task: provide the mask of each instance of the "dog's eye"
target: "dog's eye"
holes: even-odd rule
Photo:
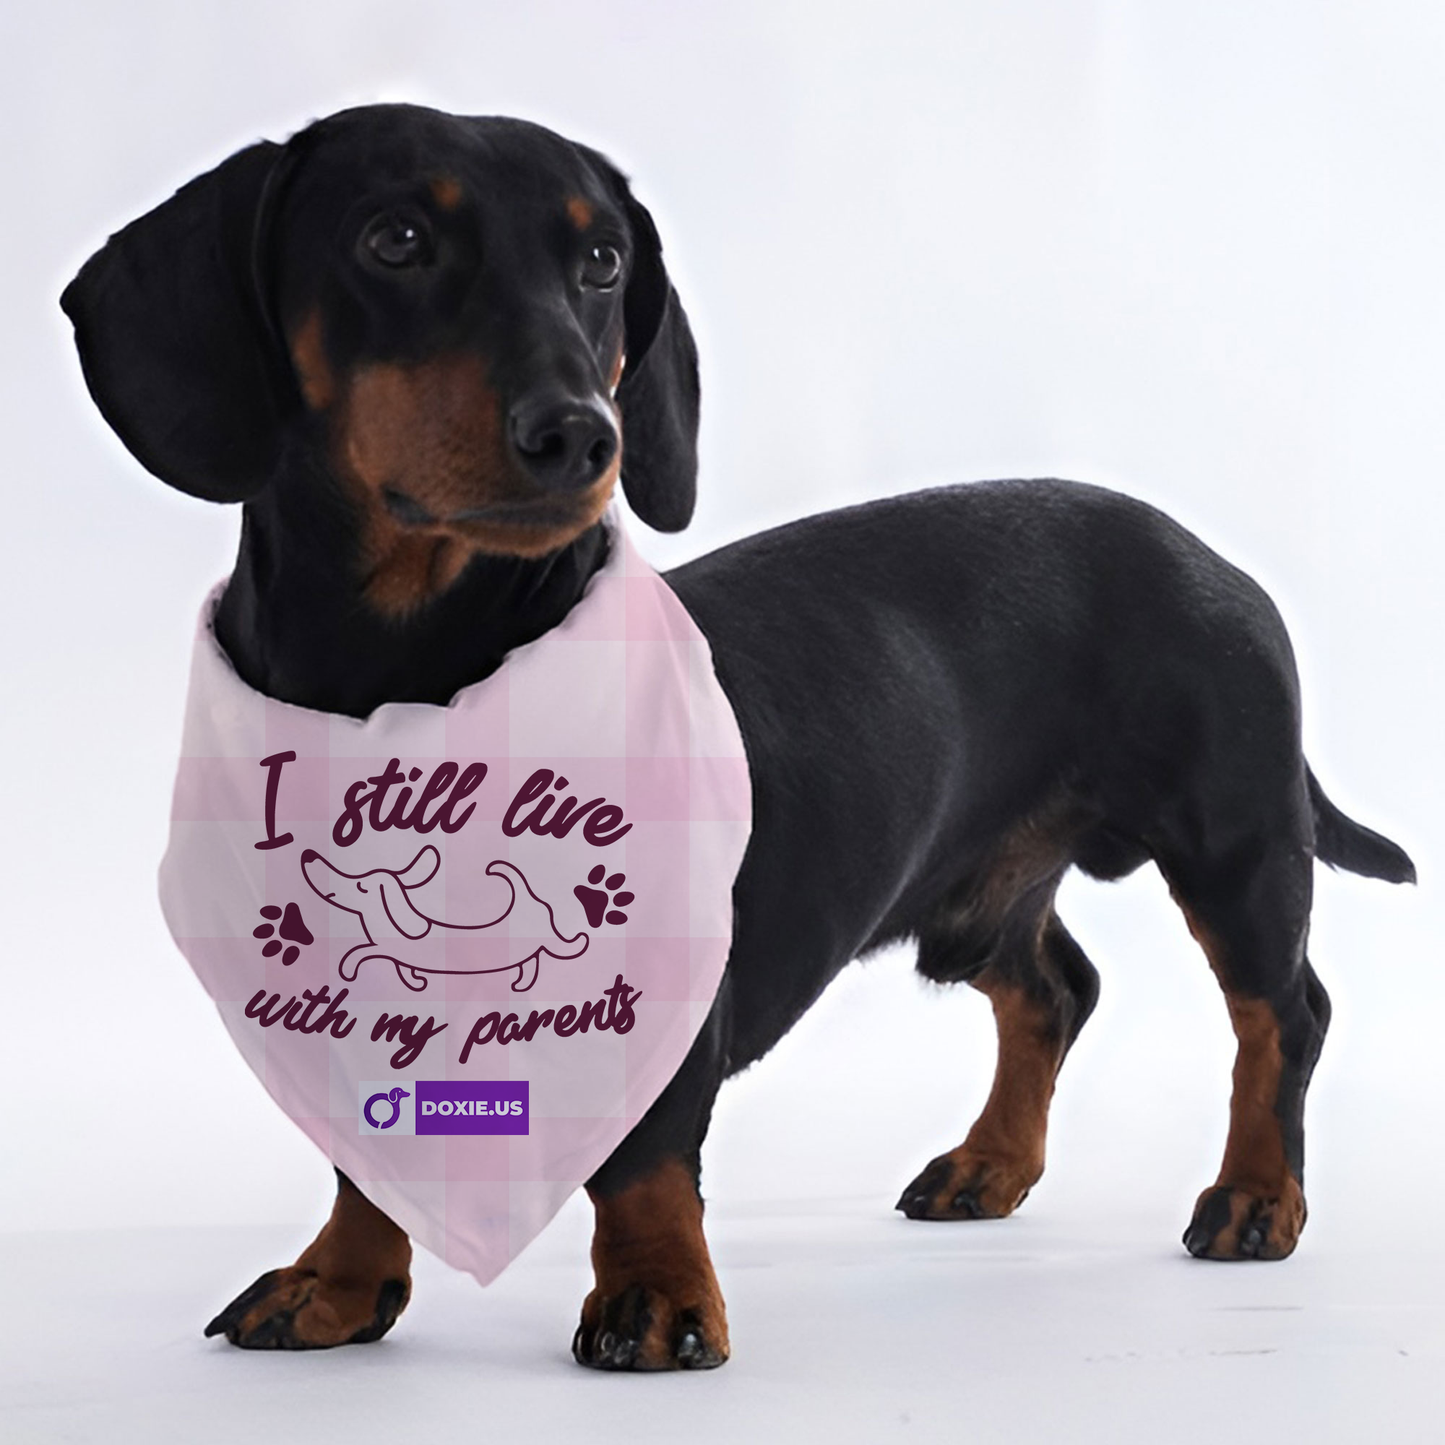
[[[583,259],[581,278],[584,285],[591,288],[605,290],[614,286],[620,278],[622,267],[622,259],[618,249],[608,244],[602,243],[592,247]]]
[[[416,215],[404,213],[387,213],[372,219],[363,234],[362,245],[373,258],[384,266],[395,269],[426,265],[433,259],[433,248],[430,230],[423,219]]]

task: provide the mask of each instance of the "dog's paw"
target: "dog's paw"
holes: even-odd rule
[[[1005,1218],[1021,1204],[1042,1173],[1042,1167],[1036,1161],[986,1155],[962,1146],[934,1159],[903,1191],[895,1207],[910,1219],[951,1220]]]
[[[635,1283],[609,1297],[594,1288],[583,1305],[581,1322],[573,1339],[573,1354],[578,1363],[599,1369],[649,1371],[716,1368],[728,1359],[730,1350],[721,1297],[677,1305],[661,1291]]]
[[[1302,1191],[1295,1179],[1287,1177],[1281,1190],[1269,1195],[1218,1184],[1202,1192],[1182,1241],[1192,1256],[1218,1260],[1279,1260],[1292,1254],[1304,1226],[1307,1212]]]
[[[604,920],[615,925],[627,922],[628,915],[620,910],[634,901],[635,895],[629,891],[620,891],[625,881],[625,874],[618,872],[604,878],[607,866],[599,864],[592,869],[588,876],[588,883],[602,887],[576,886],[573,891],[584,909],[590,927],[599,928]]]
[[[223,1334],[231,1344],[248,1349],[316,1349],[351,1343],[366,1343],[379,1339],[390,1329],[410,1299],[410,1280],[390,1277],[378,1285],[360,1283],[341,1285],[322,1280],[315,1271],[293,1266],[268,1272],[235,1299],[206,1326],[205,1337]]]

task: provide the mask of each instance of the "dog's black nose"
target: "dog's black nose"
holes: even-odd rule
[[[556,491],[579,491],[591,485],[601,477],[617,454],[619,442],[616,424],[607,406],[599,399],[580,399],[570,396],[553,395],[526,399],[511,410],[510,421],[512,442],[524,467],[543,488]]]

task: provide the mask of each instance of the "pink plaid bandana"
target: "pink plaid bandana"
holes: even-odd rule
[[[160,900],[173,937],[217,1005],[237,1047],[279,1105],[365,1194],[423,1246],[489,1283],[623,1140],[677,1071],[709,1010],[724,969],[732,932],[732,887],[750,831],[750,787],[741,739],[704,639],[679,601],[612,521],[610,557],[563,623],[445,705],[385,704],[363,721],[287,705],[256,693],[238,678],[212,635],[213,593],[198,628]]]

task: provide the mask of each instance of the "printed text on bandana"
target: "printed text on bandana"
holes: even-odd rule
[[[514,994],[532,989],[544,959],[575,960],[587,951],[591,935],[581,929],[569,935],[558,923],[554,902],[539,896],[515,862],[496,858],[485,867],[485,875],[501,886],[490,918],[460,922],[432,916],[436,906],[417,893],[441,868],[441,855],[433,843],[423,843],[404,866],[351,871],[311,847],[299,851],[299,873],[312,896],[265,902],[253,933],[263,955],[289,965],[317,941],[305,912],[331,908],[355,916],[347,930],[363,937],[336,964],[340,983],[283,992],[259,988],[245,1005],[244,1015],[259,1027],[344,1040],[361,1021],[373,1042],[393,1046],[388,1065],[399,1072],[415,1065],[431,1041],[454,1025],[420,1011],[374,1010],[366,1020],[350,995],[363,968],[391,967],[408,992],[423,994],[434,976],[510,973]],[[336,849],[349,849],[367,833],[459,834],[474,816],[488,776],[487,763],[443,761],[426,769],[393,758],[380,771],[354,780],[345,789],[329,835]],[[544,1008],[479,1008],[466,1030],[455,1030],[457,1063],[464,1066],[477,1048],[531,1041],[544,1031],[562,1040],[593,1031],[627,1034],[635,1023],[634,1005],[642,995],[618,973],[591,997]],[[585,799],[567,792],[568,778],[539,767],[516,789],[501,816],[502,834],[562,839],[573,833],[600,850],[631,831],[622,807],[601,796]],[[624,924],[634,895],[625,889],[626,875],[598,862],[571,890],[591,930]],[[288,764],[297,761],[293,750],[260,759],[265,835],[253,845],[266,853],[296,845],[292,831],[278,828]],[[449,1105],[444,1114],[422,1113],[437,1130],[441,1119],[462,1119]],[[501,1132],[494,1120],[467,1131]]]

